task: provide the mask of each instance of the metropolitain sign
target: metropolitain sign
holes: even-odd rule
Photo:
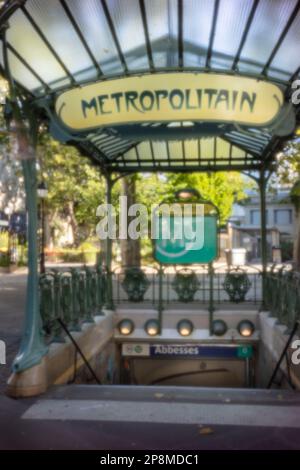
[[[63,93],[57,98],[55,105],[56,114],[67,128],[76,131],[82,131],[107,126],[146,122],[198,121],[219,122],[234,122],[244,125],[265,126],[273,122],[278,115],[284,102],[283,94],[279,86],[258,79],[220,74],[207,73],[177,72],[135,76],[99,82],[70,90]]]

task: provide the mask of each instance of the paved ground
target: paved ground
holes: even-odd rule
[[[14,400],[4,397],[0,398],[0,449],[55,449],[140,450],[203,450],[221,449],[225,450],[300,449],[300,424],[299,415],[300,395],[291,392],[227,389],[206,389],[179,387],[92,386],[69,385],[64,387],[55,387],[40,399]]]
[[[10,373],[10,366],[18,350],[20,342],[23,321],[25,302],[26,278],[26,270],[21,270],[16,273],[8,274],[0,274],[0,339],[6,342],[6,351],[7,355],[6,359],[7,365],[0,365],[0,396],[4,391],[6,382]]]

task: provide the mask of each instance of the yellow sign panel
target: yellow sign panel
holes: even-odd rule
[[[224,75],[186,72],[187,73],[167,73],[129,77],[100,82],[67,91],[61,94],[58,98],[55,105],[56,112],[63,124],[69,128],[76,131],[92,129],[103,126],[147,122],[194,121],[229,122],[235,122],[241,124],[259,126],[265,126],[274,120],[282,107],[284,100],[282,92],[278,86],[260,80],[244,77]]]

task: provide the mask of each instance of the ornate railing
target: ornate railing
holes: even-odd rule
[[[41,275],[39,280],[40,292],[40,309],[42,322],[42,326],[47,342],[65,342],[63,331],[58,321],[59,317],[71,332],[80,331],[83,323],[93,323],[95,315],[102,315],[102,309],[105,302],[106,282],[106,275],[102,268],[83,267],[81,268],[71,268],[67,270],[52,269]]]
[[[260,305],[262,299],[263,281],[261,272],[250,267],[237,268],[220,266],[209,270],[209,266],[201,266],[185,268],[173,268],[167,267],[162,270],[152,266],[139,268],[126,266],[115,268],[111,274],[113,291],[113,302],[116,306],[122,304],[147,304],[159,309],[171,308],[175,304],[200,306],[207,307],[213,300],[213,307],[228,302],[235,304],[242,302],[248,302]],[[70,331],[80,331],[83,323],[93,323],[95,315],[102,315],[102,309],[106,303],[107,286],[108,278],[104,268],[84,267],[78,268],[49,270],[40,276],[40,308],[43,330],[47,342],[61,342],[65,341],[62,329],[57,319],[61,318]],[[294,271],[288,266],[278,267],[274,266],[266,272],[265,283],[265,308],[284,325],[291,329],[297,319],[300,319],[300,273]]]
[[[274,265],[266,274],[265,288],[266,296],[266,307],[274,317],[276,317],[279,323],[287,326],[289,331],[292,329],[297,319],[300,319],[300,273],[292,270],[289,266],[285,266],[278,268]]]
[[[185,268],[178,268],[164,267],[162,274],[157,267],[144,266],[140,268],[124,266],[116,268],[112,273],[113,297],[115,305],[126,303],[136,304],[142,302],[156,306],[159,302],[161,296],[165,307],[175,303],[189,304],[191,303],[208,304],[213,297],[214,304],[220,304],[224,302],[230,302],[234,303],[245,302],[260,303],[262,299],[262,278],[261,273],[253,268],[228,268],[224,265],[212,269],[210,277],[209,266],[201,266]]]

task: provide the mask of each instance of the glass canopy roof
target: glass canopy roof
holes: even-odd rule
[[[0,64],[5,75],[4,53],[6,49],[11,76],[27,93],[34,106],[53,110],[55,99],[62,91],[88,83],[133,75],[177,71],[213,72],[257,77],[278,84],[284,93],[287,103],[290,98],[290,88],[292,81],[300,77],[300,0],[50,0],[6,1],[0,20],[7,21],[9,26],[0,45]],[[50,128],[55,136],[74,145],[108,170],[124,172],[157,170],[164,171],[199,171],[225,169],[258,169],[272,161],[274,154],[282,145],[283,139],[275,135],[268,127],[222,126],[214,133],[197,123],[174,122],[169,124],[157,122],[124,127],[104,127],[78,135],[61,133],[56,124]],[[299,120],[299,105],[295,110]]]

